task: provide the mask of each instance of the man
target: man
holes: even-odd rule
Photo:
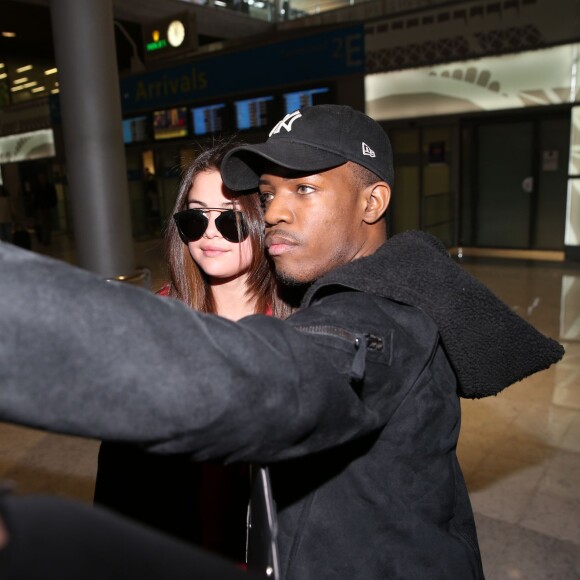
[[[285,321],[254,315],[237,323],[193,312],[176,302],[160,299],[138,289],[97,281],[92,275],[18,250],[0,249],[0,316],[8,332],[0,338],[0,415],[2,419],[83,436],[140,443],[151,450],[166,453],[189,452],[194,460],[252,461],[269,464],[278,519],[279,572],[283,580],[338,579],[481,579],[483,573],[469,498],[455,454],[460,422],[459,395],[473,398],[496,394],[508,385],[561,359],[562,346],[540,334],[452,261],[440,242],[425,234],[411,231],[386,241],[385,214],[393,185],[393,158],[387,135],[372,119],[346,106],[321,105],[294,112],[278,123],[265,143],[234,148],[224,160],[221,173],[227,186],[237,191],[259,189],[264,197],[267,247],[283,282],[307,286],[300,309]]]

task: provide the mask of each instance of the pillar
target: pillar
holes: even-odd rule
[[[106,278],[123,279],[135,275],[135,268],[125,154],[122,132],[121,103],[115,45],[112,0],[51,0],[51,14],[56,63],[58,68],[61,113],[68,182],[71,201],[77,258],[80,266]]]

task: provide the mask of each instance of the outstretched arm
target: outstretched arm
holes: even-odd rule
[[[125,284],[106,282],[87,272],[5,244],[0,245],[0,419],[44,429],[90,437],[139,443],[162,452],[189,452],[198,459],[212,458],[266,460],[285,458],[338,444],[375,428],[377,419],[358,399],[345,376],[330,363],[324,348],[312,344],[284,321],[255,315],[238,324],[215,316],[197,313],[180,303]],[[315,361],[318,371],[302,377],[303,362]]]

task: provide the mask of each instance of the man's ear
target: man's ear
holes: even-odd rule
[[[380,220],[386,211],[390,202],[391,194],[391,187],[385,182],[381,181],[368,186],[365,191],[366,204],[365,213],[363,218],[366,223],[373,224]]]

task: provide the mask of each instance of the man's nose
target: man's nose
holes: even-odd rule
[[[282,222],[287,223],[291,223],[293,220],[293,213],[289,196],[277,195],[267,204],[264,219],[267,225],[275,225]]]

